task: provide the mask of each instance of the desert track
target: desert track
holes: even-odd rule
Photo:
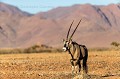
[[[70,55],[66,52],[62,53],[45,53],[27,54],[8,54],[0,55],[0,79],[72,79],[71,68],[69,60],[70,59]],[[88,79],[120,79],[120,51],[101,51],[97,52],[89,52],[89,57],[88,61],[89,73],[88,73],[90,78]]]

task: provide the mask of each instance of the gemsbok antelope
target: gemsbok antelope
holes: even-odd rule
[[[77,25],[75,29],[69,38],[69,34],[72,24],[73,26],[74,19],[70,26],[67,34],[66,40],[63,39],[64,44],[63,49],[64,51],[68,51],[68,52],[71,56],[70,63],[71,61],[72,69],[72,74],[78,73],[79,74],[80,74],[81,68],[81,59],[83,62],[82,61],[83,74],[87,74],[88,70],[87,63],[88,55],[88,51],[85,45],[81,45],[73,41],[72,42],[72,37],[74,34],[80,23],[82,19],[81,19]],[[75,69],[79,68],[78,69],[78,70]]]

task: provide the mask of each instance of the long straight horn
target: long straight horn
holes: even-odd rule
[[[69,28],[67,35],[67,41],[68,39],[69,33],[72,25],[73,25],[74,20],[73,20]]]
[[[80,23],[82,19],[81,19],[73,32],[69,39],[70,40],[74,34]]]

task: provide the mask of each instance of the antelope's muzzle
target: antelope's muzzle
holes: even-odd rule
[[[67,48],[65,47],[63,47],[63,51],[67,51]]]

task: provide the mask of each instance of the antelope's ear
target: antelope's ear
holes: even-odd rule
[[[63,39],[63,43],[65,40],[66,39]]]

